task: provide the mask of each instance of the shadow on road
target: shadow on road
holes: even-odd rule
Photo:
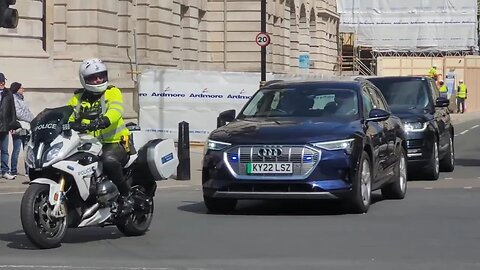
[[[455,160],[455,164],[456,166],[473,167],[480,167],[480,159],[472,159],[456,158]]]
[[[91,228],[69,229],[62,243],[82,243],[98,241],[105,240],[111,240],[120,238],[125,236],[114,227],[107,227],[105,228]],[[23,230],[18,230],[13,232],[9,233],[0,234],[0,241],[4,242],[8,242],[7,247],[14,249],[29,250],[34,250],[39,249],[31,243],[28,239]]]
[[[340,215],[351,214],[351,211],[340,200],[269,200],[265,201],[241,200],[237,205],[235,211],[231,212],[230,215],[260,215],[264,216],[275,215],[287,216],[332,215]],[[179,210],[198,214],[209,214],[203,202],[183,202],[187,204],[178,207]],[[372,196],[372,205],[383,200],[382,194],[373,193]]]

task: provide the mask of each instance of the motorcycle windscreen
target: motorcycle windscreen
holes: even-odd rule
[[[40,113],[33,119],[31,123],[32,139],[33,144],[37,145],[42,142],[48,144],[52,142],[62,131],[70,129],[65,126],[68,124],[69,117],[73,114],[73,107],[69,106],[62,106],[64,107],[52,108],[48,108],[44,110]]]

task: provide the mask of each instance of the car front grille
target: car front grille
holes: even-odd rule
[[[321,151],[309,146],[299,145],[250,145],[246,146],[237,146],[232,148],[225,152],[224,159],[232,175],[239,179],[253,179],[276,180],[302,179],[307,178],[319,162],[321,155]],[[291,174],[277,174],[273,173],[267,174],[261,174],[249,175],[247,172],[248,163],[292,163],[293,171]],[[264,155],[259,154],[262,150],[260,149],[281,149],[281,153],[274,156]]]

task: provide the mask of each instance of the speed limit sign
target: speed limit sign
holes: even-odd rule
[[[256,41],[257,45],[262,46],[260,47],[265,47],[269,45],[270,43],[270,36],[267,34],[269,33],[261,32],[259,33],[258,33],[256,37]]]

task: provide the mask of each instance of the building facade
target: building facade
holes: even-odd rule
[[[20,81],[28,90],[26,97],[36,114],[45,107],[64,105],[73,89],[81,87],[78,78],[78,66],[84,58],[99,57],[105,60],[109,67],[109,76],[112,83],[124,89],[126,102],[133,113],[135,98],[134,90],[136,75],[146,68],[158,68],[254,72],[260,72],[260,47],[253,42],[260,28],[260,0],[61,0],[20,0],[15,7],[19,10],[20,20],[17,29],[0,29],[0,72],[4,72],[9,82]],[[273,41],[267,48],[267,72],[294,74],[307,73],[329,75],[335,72],[338,50],[338,25],[339,17],[336,10],[336,0],[267,0],[268,23],[267,30]],[[299,55],[309,55],[310,61],[308,70],[299,67]]]

